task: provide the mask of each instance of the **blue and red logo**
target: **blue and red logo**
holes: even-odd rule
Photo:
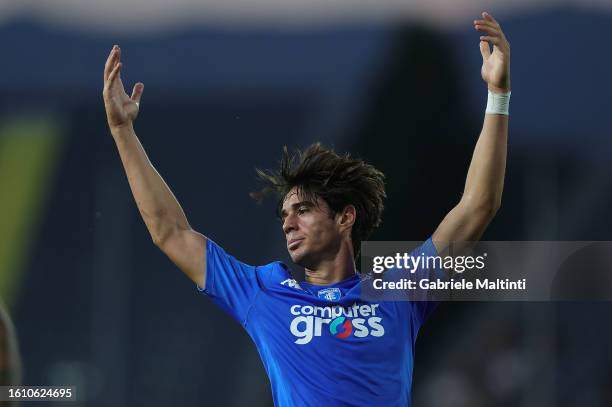
[[[329,328],[331,333],[334,337],[343,339],[349,337],[353,331],[353,327],[350,320],[349,320],[341,316],[334,319],[330,322]]]

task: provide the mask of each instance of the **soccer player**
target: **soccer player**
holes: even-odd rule
[[[16,331],[4,302],[0,298],[0,386],[17,386],[21,384],[22,369],[21,365],[21,361]],[[17,402],[10,402],[6,401],[0,404],[0,405],[9,407],[17,404]]]
[[[269,188],[280,194],[279,210],[287,248],[293,262],[305,268],[305,282],[295,282],[284,263],[276,262],[253,267],[226,253],[219,244],[192,229],[181,207],[168,187],[149,161],[133,127],[144,87],[142,83],[135,84],[131,97],[126,94],[120,76],[122,66],[119,46],[113,46],[105,66],[103,94],[109,128],[116,144],[139,210],[155,244],[196,284],[198,289],[226,311],[247,330],[257,347],[270,380],[275,406],[410,406],[414,346],[418,330],[434,307],[432,302],[367,302],[359,296],[362,280],[354,265],[360,244],[380,223],[385,194],[383,174],[363,161],[340,155],[317,144],[311,146],[292,160],[286,151],[279,172],[259,171],[260,177],[269,182]],[[485,12],[482,18],[474,21],[474,28],[486,34],[480,37],[480,50],[483,58],[482,77],[488,86],[489,96],[483,127],[475,148],[462,197],[420,249],[429,256],[447,251],[446,241],[477,241],[500,206],[505,171],[510,83],[509,63],[510,53],[509,45],[497,21]]]

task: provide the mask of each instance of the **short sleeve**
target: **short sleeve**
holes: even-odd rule
[[[424,298],[419,298],[418,301],[411,301],[410,303],[413,308],[416,317],[417,329],[425,322],[438,305],[438,301],[432,300],[427,290],[420,290],[416,292]],[[439,256],[431,237],[412,252],[412,256],[420,256],[422,255],[426,257],[430,256],[434,257]],[[416,278],[435,278],[440,275],[441,270],[434,268],[433,269],[420,266],[415,272]]]
[[[245,264],[225,252],[226,251],[210,239],[206,241],[206,265],[205,288],[198,287],[198,291],[202,292],[244,326],[250,309],[258,292],[261,288],[257,273],[257,267]]]

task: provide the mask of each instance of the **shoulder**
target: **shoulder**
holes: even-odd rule
[[[275,261],[270,263],[256,267],[258,277],[264,287],[268,288],[278,286],[292,286],[298,283],[293,278],[287,265],[279,261]]]

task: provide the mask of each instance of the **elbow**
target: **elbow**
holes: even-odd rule
[[[494,212],[494,215],[498,212],[501,207],[502,203],[502,194],[501,192],[495,196],[492,203],[492,208]]]
[[[491,219],[495,216],[501,207],[501,196],[493,198],[483,206],[483,210],[490,215]]]
[[[500,198],[496,200],[493,210],[494,211],[493,213],[494,217],[500,209],[501,207],[502,202],[501,197]]]
[[[501,195],[497,196],[483,197],[476,198],[472,196],[464,196],[461,201],[460,205],[468,212],[489,222],[494,218],[501,207]]]
[[[487,223],[487,224],[491,222],[495,217],[501,206],[501,201],[495,203],[489,207],[485,209],[485,215]]]

